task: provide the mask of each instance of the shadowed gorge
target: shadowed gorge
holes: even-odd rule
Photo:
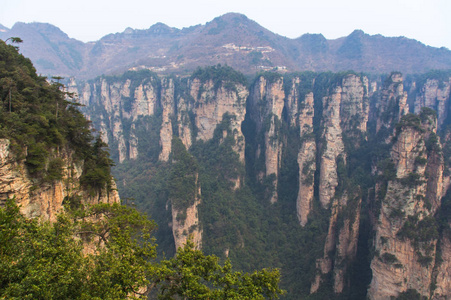
[[[332,73],[305,72],[289,74],[264,73],[248,79],[231,68],[218,65],[197,70],[189,77],[163,77],[147,71],[130,72],[118,77],[105,76],[86,82],[72,81],[69,91],[78,93],[80,102],[86,105],[83,110],[110,145],[113,158],[120,163],[113,169],[122,198],[133,198],[136,206],[150,213],[159,225],[157,239],[167,255],[173,255],[176,246],[191,236],[205,252],[232,259],[237,269],[248,270],[268,266],[280,268],[287,299],[309,298],[386,299],[412,292],[435,299],[450,295],[447,273],[450,265],[446,251],[449,238],[449,217],[446,212],[449,182],[449,123],[450,73],[443,71],[405,77],[397,72],[383,76],[371,76],[352,72]],[[177,195],[185,195],[182,203]]]

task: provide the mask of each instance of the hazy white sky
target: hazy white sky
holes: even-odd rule
[[[109,33],[121,32],[126,28],[145,29],[158,22],[164,23],[172,27],[181,28],[205,23],[227,12],[236,12],[244,14],[269,30],[284,36],[295,38],[305,33],[322,33],[328,40],[348,35],[355,29],[360,29],[369,34],[381,34],[385,36],[403,36],[416,39],[428,45],[451,49],[451,0],[379,0],[375,1],[355,0],[229,0],[120,0],[0,0],[0,24],[10,28],[17,22],[43,22],[53,24],[72,37],[86,42],[96,40]]]

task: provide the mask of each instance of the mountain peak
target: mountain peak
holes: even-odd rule
[[[218,17],[214,18],[211,22],[207,22],[206,25],[207,26],[214,24],[221,24],[222,26],[226,24],[229,25],[234,25],[256,23],[251,20],[244,15],[239,13],[235,13],[231,12],[232,13],[227,13]]]
[[[348,37],[359,38],[361,38],[367,34],[363,31],[364,30],[358,29],[354,30]]]
[[[205,24],[205,28],[208,35],[216,35],[220,33],[230,33],[230,30],[233,30],[239,28],[244,32],[246,32],[245,35],[253,35],[259,32],[264,32],[270,35],[270,32],[260,25],[254,21],[248,18],[244,15],[239,13],[227,13],[223,15],[218,17]],[[229,35],[235,35],[238,33],[234,33]]]
[[[216,19],[228,20],[239,21],[249,21],[249,18],[245,15],[240,13],[230,12],[215,18]]]
[[[149,33],[161,35],[164,34],[169,34],[179,30],[178,29],[171,27],[163,23],[159,22],[150,27],[148,30]]]
[[[65,33],[59,28],[58,27],[48,23],[32,22],[30,23],[18,22],[16,23],[15,23],[11,30],[20,31],[34,30],[46,36],[51,36],[54,38],[65,39],[69,39],[68,35]]]

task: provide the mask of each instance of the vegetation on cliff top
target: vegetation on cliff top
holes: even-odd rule
[[[5,138],[11,140],[11,147],[19,160],[25,159],[25,163],[31,176],[40,182],[61,179],[62,175],[62,162],[59,153],[64,149],[69,149],[74,152],[74,159],[85,162],[81,180],[89,187],[98,188],[110,185],[111,180],[110,169],[113,163],[100,138],[95,141],[90,128],[90,124],[78,109],[77,104],[68,100],[72,95],[62,91],[63,87],[58,81],[62,78],[56,77],[49,83],[45,77],[38,76],[30,60],[19,54],[17,48],[0,41],[0,138]]]
[[[228,66],[221,66],[220,64],[204,68],[199,68],[192,74],[191,79],[199,79],[202,84],[210,80],[213,82],[215,91],[222,86],[229,91],[236,91],[236,83],[247,87],[247,80],[245,76],[241,73]]]

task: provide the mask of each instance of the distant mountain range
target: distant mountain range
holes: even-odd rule
[[[24,41],[20,46],[21,52],[32,60],[39,73],[46,75],[74,76],[80,78],[88,79],[104,74],[118,74],[128,70],[149,69],[159,73],[188,74],[199,66],[226,64],[246,74],[254,73],[261,70],[298,71],[338,71],[351,70],[375,73],[387,73],[395,70],[405,73],[421,73],[433,69],[451,69],[451,51],[445,47],[439,48],[427,46],[415,40],[402,37],[385,37],[381,35],[369,35],[357,29],[348,36],[329,41],[322,34],[305,34],[296,39],[292,39],[275,34],[243,15],[235,13],[228,13],[205,24],[179,29],[158,23],[145,30],[137,30],[128,28],[122,33],[110,34],[95,42],[86,43],[73,39],[53,25],[42,23],[17,23],[10,29],[0,25],[0,39],[5,40],[10,37],[20,37]]]

